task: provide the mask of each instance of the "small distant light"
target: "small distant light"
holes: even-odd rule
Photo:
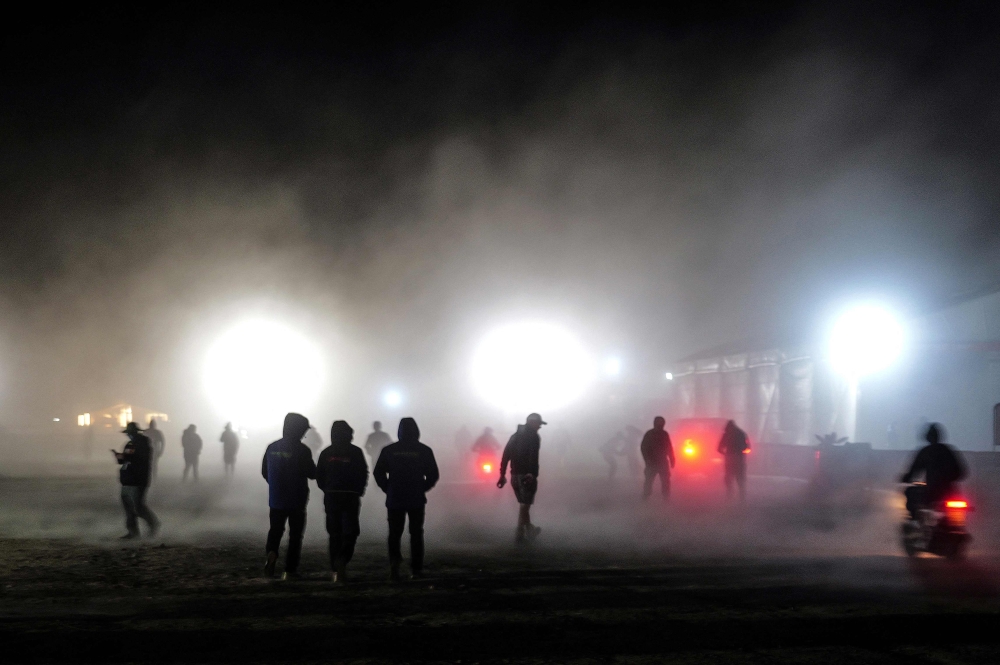
[[[492,465],[487,463],[482,465],[483,470],[488,473],[492,471]]]
[[[60,418],[53,418],[53,422],[60,422]]]
[[[621,373],[622,363],[620,359],[616,357],[611,357],[605,360],[604,367],[605,373],[609,376],[617,376]]]
[[[672,381],[673,379],[674,378],[672,373],[670,372],[666,372],[665,375],[665,379],[669,381]]]
[[[396,407],[400,406],[403,400],[402,394],[396,390],[389,390],[383,395],[383,400],[386,405],[390,407]]]

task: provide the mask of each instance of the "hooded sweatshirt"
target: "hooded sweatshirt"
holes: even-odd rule
[[[327,497],[339,493],[347,493],[363,496],[367,485],[368,469],[364,454],[359,447],[352,445],[353,429],[344,421],[335,421],[331,429],[331,445],[320,453],[317,466],[317,484]]]
[[[392,510],[411,510],[423,507],[426,503],[425,493],[435,485],[439,478],[439,472],[433,452],[430,448],[419,441],[420,432],[414,418],[402,418],[398,430],[399,441],[383,448],[374,469],[373,474],[376,484],[387,494],[386,507]]]
[[[269,484],[269,508],[280,510],[303,510],[309,500],[308,478],[316,478],[316,468],[309,448],[300,441],[309,427],[308,419],[296,413],[290,413],[285,416],[282,438],[272,443],[267,447],[262,462],[262,474]]]

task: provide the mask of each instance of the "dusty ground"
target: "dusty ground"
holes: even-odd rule
[[[998,587],[1000,572],[986,510],[979,513],[977,547],[969,561],[958,565],[934,559],[909,561],[897,554],[894,541],[895,509],[888,494],[863,516],[840,513],[832,523],[802,508],[798,487],[760,478],[746,510],[722,506],[705,491],[679,487],[672,507],[639,504],[629,483],[614,485],[587,479],[551,481],[535,512],[545,531],[536,546],[518,549],[509,543],[512,506],[507,494],[474,485],[444,485],[433,492],[428,523],[428,577],[418,582],[387,583],[379,495],[366,500],[362,540],[346,588],[330,585],[318,501],[312,507],[300,582],[261,580],[263,524],[260,487],[251,480],[227,485],[206,480],[197,489],[164,482],[150,497],[164,521],[163,537],[122,546],[113,479],[72,480],[0,480],[0,552],[6,565],[0,586],[0,641],[7,661],[196,662],[251,661],[604,662],[999,662],[1000,658]]]

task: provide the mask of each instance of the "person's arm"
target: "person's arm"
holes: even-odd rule
[[[383,448],[373,470],[372,474],[377,486],[384,492],[387,492],[387,483],[388,479],[386,467],[387,463],[385,459],[385,448]]]
[[[424,475],[425,476],[424,491],[428,491],[433,488],[438,481],[440,477],[439,471],[433,451],[428,447],[426,458],[426,467]]]
[[[356,454],[358,473],[357,484],[359,488],[359,496],[364,496],[367,486],[369,469],[364,455],[359,449]]]
[[[675,464],[675,457],[671,439],[668,433],[665,433],[665,448],[666,456],[669,462],[670,468],[674,468]]]
[[[266,449],[262,459],[261,471],[263,478],[267,481],[269,480],[268,473],[268,454],[270,448]]]
[[[512,450],[516,435],[510,438],[503,451],[500,467],[500,479],[498,484],[502,487],[506,482],[506,472],[513,451]]]
[[[327,458],[322,452],[318,457],[318,462],[316,466],[316,474],[315,476],[317,485],[321,491],[325,491],[326,487],[326,470],[328,465]]]
[[[900,479],[900,483],[910,483],[920,474],[924,472],[925,468],[925,455],[924,450],[920,450],[915,457],[909,469]]]
[[[302,453],[303,465],[303,471],[307,479],[316,479],[317,475],[317,468],[312,456],[312,451],[304,444],[302,444],[303,449]]]

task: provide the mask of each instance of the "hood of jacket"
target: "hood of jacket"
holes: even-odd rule
[[[304,416],[297,413],[288,413],[285,417],[283,427],[283,439],[294,441],[301,441],[306,432],[309,428],[309,420]]]
[[[406,417],[401,419],[398,428],[398,441],[405,443],[414,443],[419,442],[420,434],[419,428],[415,420],[411,417]]]
[[[332,447],[340,449],[349,446],[353,439],[354,430],[349,425],[346,421],[338,420],[332,424],[330,435],[330,443]]]

